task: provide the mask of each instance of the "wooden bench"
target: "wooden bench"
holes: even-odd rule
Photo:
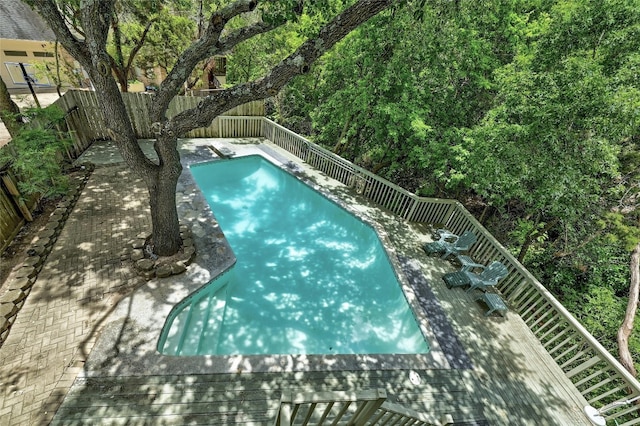
[[[498,312],[502,317],[509,310],[502,298],[498,294],[492,293],[484,293],[475,300],[481,300],[490,308],[485,314],[485,316],[489,316],[492,312]]]

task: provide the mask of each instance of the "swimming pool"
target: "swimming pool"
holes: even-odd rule
[[[374,230],[351,214],[284,171],[259,156],[250,156],[192,166],[191,172],[210,205],[237,257],[236,266],[175,307],[167,321],[158,348],[167,355],[298,354],[397,354],[426,353],[429,349],[403,294],[387,255]]]

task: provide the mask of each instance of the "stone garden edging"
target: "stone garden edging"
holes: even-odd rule
[[[79,169],[84,171],[84,176],[81,177],[56,206],[43,229],[27,251],[28,256],[23,263],[15,268],[9,278],[7,290],[4,294],[0,295],[0,347],[5,342],[18,313],[23,306],[44,264],[64,226],[67,219],[95,167],[93,164],[84,164],[79,166]]]
[[[57,205],[37,239],[27,250],[27,257],[22,264],[14,268],[9,278],[7,291],[0,296],[0,347],[6,340],[17,315],[24,304],[44,264],[90,176],[96,166],[90,163],[78,166],[85,174]],[[148,280],[156,277],[161,278],[183,273],[196,257],[196,250],[190,229],[186,225],[181,225],[180,233],[183,243],[181,250],[174,256],[167,258],[159,258],[151,253],[147,246],[150,236],[143,234],[138,235],[121,253],[120,260],[124,262],[129,261],[137,274]]]

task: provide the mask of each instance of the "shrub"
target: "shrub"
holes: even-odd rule
[[[56,125],[62,122],[64,115],[63,111],[54,105],[43,109],[27,109],[22,114],[24,125],[9,144],[0,149],[0,164],[9,164],[18,179],[18,188],[26,199],[36,195],[44,197],[51,197],[65,193],[68,188],[68,179],[63,173],[66,149],[70,146],[71,141],[56,130]]]

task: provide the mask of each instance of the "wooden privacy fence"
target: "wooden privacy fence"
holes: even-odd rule
[[[19,204],[21,200],[20,193],[12,189],[15,187],[13,176],[6,170],[0,172],[0,247],[3,251],[19,231],[25,222],[26,219]]]
[[[10,243],[26,222],[32,220],[31,211],[39,200],[39,196],[24,197],[17,188],[19,181],[11,172],[10,167],[6,166],[0,170],[0,249],[4,250]],[[71,140],[71,145],[66,148],[66,155],[68,159],[75,159],[88,147],[93,139],[82,130],[84,124],[81,111],[76,105],[68,107],[64,96],[53,103],[65,112],[64,121],[51,130],[57,131],[59,138],[67,138]],[[48,123],[30,123],[33,126],[48,125]],[[11,141],[8,145],[1,149],[11,149]]]
[[[274,426],[312,425],[346,425],[353,426],[376,425],[443,425],[452,424],[451,416],[445,416],[441,419],[436,419],[429,416],[386,401],[387,396],[384,389],[353,392],[327,392],[296,394],[292,392],[283,392],[279,409]]]
[[[261,121],[264,114],[264,103],[260,101],[254,101],[234,108],[217,118],[207,127],[196,129],[187,133],[184,137],[221,137],[221,132],[233,133],[235,137],[261,136]],[[102,110],[97,101],[95,91],[69,90],[59,101],[64,111],[77,106],[81,110],[80,122],[74,123],[74,129],[84,135],[89,136],[92,140],[109,138],[102,114]],[[154,95],[145,93],[121,93],[124,102],[132,122],[137,137],[141,139],[150,139],[155,137],[151,129],[152,124],[149,119],[149,112]],[[203,98],[190,96],[177,96],[171,102],[166,116],[171,117],[185,110],[196,107]],[[231,116],[244,116],[243,120],[232,120]],[[259,116],[252,119],[246,116]],[[231,121],[235,127],[229,126]]]
[[[53,103],[66,113],[64,123],[56,129],[62,137],[69,137],[72,142],[66,153],[69,159],[78,158],[94,140],[109,138],[104,121],[101,108],[94,92],[81,90],[70,90]],[[261,100],[241,105],[216,118],[208,127],[193,130],[185,136],[189,137],[254,137],[262,135],[264,104]],[[30,220],[30,212],[36,200],[30,200],[26,203],[21,195],[12,190],[10,183],[14,178],[5,171],[0,171],[0,245],[1,251],[6,248],[25,223],[25,219]],[[149,111],[152,95],[144,93],[121,93],[122,97],[129,113],[138,139],[154,138],[149,117]],[[197,106],[202,97],[183,96],[172,99],[167,116],[173,116],[182,111]],[[234,117],[241,114],[242,118]]]
[[[590,404],[601,406],[620,399],[625,399],[640,395],[640,384],[562,305],[554,296],[457,201],[431,198],[419,197],[390,182],[359,167],[281,126],[265,118],[263,128],[265,137],[331,177],[354,188],[356,192],[408,221],[442,225],[458,235],[469,229],[479,237],[470,250],[471,256],[480,263],[486,264],[494,260],[504,263],[509,269],[509,275],[499,283],[498,288],[514,311],[518,312],[533,333],[576,387]],[[639,405],[630,405],[606,414],[607,419],[614,419],[621,425],[640,424]]]

